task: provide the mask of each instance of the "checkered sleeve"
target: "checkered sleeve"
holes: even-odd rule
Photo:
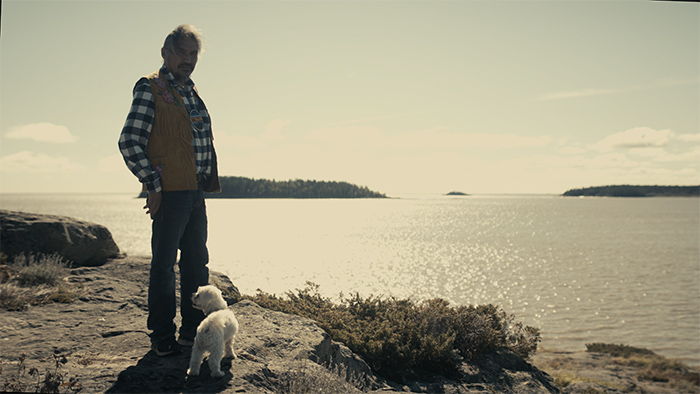
[[[120,136],[118,146],[127,166],[130,170],[146,188],[150,194],[162,191],[159,174],[152,167],[147,155],[147,145],[153,125],[155,108],[155,104],[150,84],[146,78],[142,78],[136,84],[133,91],[133,101],[128,115]]]

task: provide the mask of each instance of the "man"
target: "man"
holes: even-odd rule
[[[143,185],[148,194],[145,207],[152,220],[152,255],[148,295],[149,313],[147,323],[153,350],[159,357],[181,353],[181,346],[191,346],[198,326],[204,317],[203,312],[193,308],[190,296],[199,286],[208,285],[207,216],[203,192],[220,192],[216,158],[209,115],[190,78],[195,68],[202,43],[201,34],[192,25],[180,25],[168,35],[161,51],[163,65],[160,70],[140,79],[134,87],[132,105],[119,139],[119,147],[127,166]],[[176,288],[174,266],[180,249],[179,265],[181,293],[180,311],[182,320],[177,341],[175,340]]]

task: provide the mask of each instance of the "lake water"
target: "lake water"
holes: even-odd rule
[[[587,342],[621,343],[648,348],[666,356],[680,358],[694,365],[700,365],[700,198],[564,198],[556,196],[486,196],[450,197],[436,196],[404,196],[398,199],[340,200],[208,200],[210,268],[227,273],[243,293],[254,294],[257,289],[277,294],[304,287],[307,280],[319,284],[323,293],[336,301],[340,293],[408,297],[418,300],[439,297],[456,304],[498,304],[521,321],[542,329],[542,348],[583,351]],[[1,195],[0,208],[71,216],[108,226],[122,251],[132,255],[150,255],[150,219],[142,212],[143,200],[134,199],[132,195]]]

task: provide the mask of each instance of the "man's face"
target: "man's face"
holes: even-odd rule
[[[183,83],[189,78],[194,69],[198,59],[198,53],[199,49],[197,43],[193,39],[187,38],[181,38],[171,50],[162,47],[161,53],[166,67],[174,76],[178,82]]]

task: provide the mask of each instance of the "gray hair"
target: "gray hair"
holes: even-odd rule
[[[166,38],[163,47],[167,51],[174,52],[178,43],[180,39],[185,38],[191,39],[195,41],[200,52],[202,51],[203,41],[203,37],[201,31],[194,26],[190,24],[182,24],[173,30]]]

